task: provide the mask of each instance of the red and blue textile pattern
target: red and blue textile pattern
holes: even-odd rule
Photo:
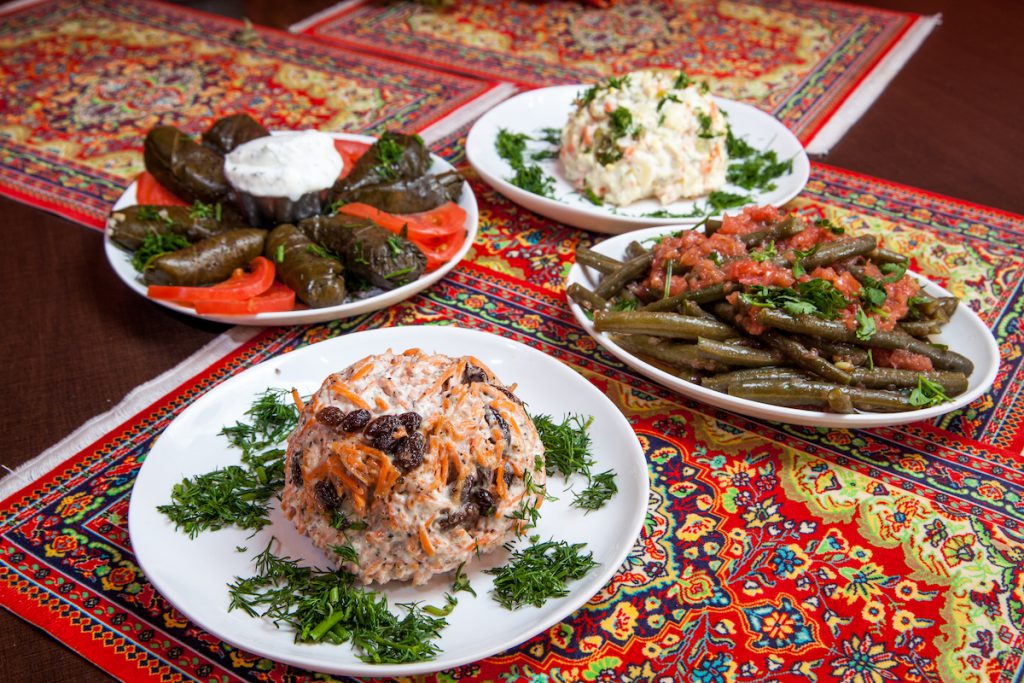
[[[132,557],[125,518],[132,481],[152,441],[187,404],[222,380],[276,354],[358,330],[405,324],[451,324],[490,331],[532,345],[575,368],[608,395],[631,421],[647,455],[652,483],[649,513],[641,536],[612,581],[575,614],[506,654],[416,680],[527,683],[678,681],[698,683],[947,681],[1009,683],[1020,669],[1024,644],[1024,441],[1018,396],[1023,218],[815,164],[808,190],[791,206],[802,213],[846,219],[858,215],[861,228],[912,254],[916,268],[957,292],[992,325],[1003,352],[1003,369],[992,393],[964,410],[934,422],[868,431],[815,429],[755,421],[686,400],[636,375],[599,348],[576,324],[565,303],[561,279],[575,245],[593,236],[549,223],[473,182],[481,207],[481,234],[467,261],[424,294],[372,315],[306,327],[268,330],[0,506],[0,595],[4,604],[120,677],[133,680],[295,681],[310,675],[228,646],[197,628],[150,587]],[[442,142],[450,158],[459,156],[458,139]]]
[[[777,0],[621,2],[608,9],[597,9],[575,1],[488,0],[483,2],[462,2],[434,7],[412,1],[383,3],[366,1],[344,6],[303,29],[303,33],[338,45],[403,57],[409,61],[492,79],[516,82],[531,87],[588,82],[646,67],[685,68],[690,75],[708,81],[717,95],[747,102],[775,115],[806,144],[920,17],[854,5],[810,0]]]
[[[6,84],[0,104],[0,193],[93,227],[101,227],[112,203],[143,169],[141,149],[146,131],[158,124],[175,125],[190,133],[199,133],[219,116],[244,111],[260,119],[269,129],[318,129],[378,133],[387,128],[418,131],[489,90],[492,84],[395,61],[321,45],[269,29],[247,29],[239,22],[144,0],[116,1],[47,0],[0,16],[0,83]]]

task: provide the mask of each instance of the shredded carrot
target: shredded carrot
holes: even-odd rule
[[[374,489],[373,495],[375,499],[380,499],[390,488],[398,476],[398,470],[391,465],[390,460],[385,456],[380,462],[380,467],[376,485]]]
[[[371,363],[367,363],[360,367],[349,379],[349,381],[355,381],[361,378],[371,371],[374,367],[374,365],[371,361]]]
[[[420,353],[420,349],[418,348],[410,348],[403,352],[402,355],[407,356],[415,355],[419,353]]]
[[[461,367],[462,364],[451,367],[436,380],[434,384],[426,390],[423,394],[425,396],[438,393],[444,382],[454,376],[457,368]]]
[[[439,457],[438,459],[439,468],[438,466],[439,472],[435,479],[438,488],[444,487],[447,481],[450,457]]]
[[[483,363],[480,360],[473,356],[467,356],[468,360],[474,365],[478,367],[483,370],[488,378],[488,380],[492,380],[494,376],[490,369]]]
[[[503,463],[505,463],[503,459],[499,457],[497,466],[495,469],[496,474],[495,491],[497,494],[499,499],[504,499],[508,493],[507,484],[505,480]]]
[[[340,381],[336,381],[332,384],[331,388],[334,392],[344,397],[359,408],[369,410],[370,406],[346,385]]]
[[[296,388],[292,388],[291,393],[294,403],[300,412],[304,409],[304,404]]]
[[[376,406],[379,411],[387,411],[388,407],[389,407],[386,401],[385,401],[379,396],[375,398],[375,402]]]
[[[419,540],[424,551],[429,556],[434,556],[434,548],[429,538],[425,525],[421,523],[419,531]],[[430,521],[432,521],[432,517]]]

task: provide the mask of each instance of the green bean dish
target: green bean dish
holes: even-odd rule
[[[974,363],[968,358],[930,340],[949,321],[958,305],[957,298],[932,296],[907,272],[908,258],[881,247],[873,235],[854,236],[827,220],[813,221],[769,207],[748,207],[738,214],[706,222],[703,230],[683,230],[629,245],[621,261],[582,246],[576,249],[577,263],[601,275],[592,290],[577,281],[568,286],[567,295],[587,314],[597,332],[606,333],[619,348],[664,372],[725,395],[777,406],[838,413],[915,411],[945,404],[967,391]]]

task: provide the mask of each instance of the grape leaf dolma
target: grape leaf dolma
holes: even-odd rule
[[[267,232],[261,229],[244,228],[226,231],[200,241],[188,247],[156,257],[143,276],[147,285],[199,286],[213,284],[226,280],[236,268],[243,267],[256,257],[262,254]]]
[[[159,183],[182,199],[191,202],[197,200],[209,203],[223,202],[232,191],[224,175],[224,160],[223,156],[197,143],[173,126],[158,126],[149,131],[144,141],[144,160],[147,171],[154,176]]]
[[[185,237],[191,244],[233,228],[246,227],[240,215],[231,206],[213,205],[217,210],[197,211],[196,207],[135,205],[111,212],[105,228],[114,242],[130,250],[137,250],[149,235],[175,234]]]
[[[330,216],[318,216],[301,221],[298,227],[308,237],[341,257],[349,274],[384,289],[392,289],[418,279],[426,268],[426,257],[414,243],[389,231],[366,219],[337,214]]]
[[[207,147],[222,155],[226,155],[240,145],[252,140],[268,136],[269,132],[263,125],[247,114],[242,113],[228,116],[218,119],[202,136],[202,144]]]
[[[455,171],[436,175],[426,174],[414,179],[399,179],[392,182],[368,186],[351,191],[346,191],[336,195],[335,199],[347,203],[357,202],[367,204],[387,212],[397,214],[407,214],[428,211],[449,201],[456,201],[462,193],[463,178]]]
[[[278,277],[304,302],[315,309],[345,303],[346,285],[343,276],[343,266],[339,260],[320,254],[311,240],[293,225],[283,224],[271,231],[268,237],[265,252],[266,257],[275,263]]]

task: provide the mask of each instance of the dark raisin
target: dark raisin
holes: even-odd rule
[[[477,382],[486,382],[488,378],[486,372],[482,369],[472,364],[467,364],[464,370],[462,378],[462,382],[467,384]]]
[[[421,465],[424,459],[425,445],[425,440],[422,434],[418,432],[413,432],[412,434],[402,437],[395,442],[393,462],[402,472],[407,472]]]
[[[401,424],[397,416],[393,415],[383,415],[370,422],[366,427],[364,433],[371,439],[375,439],[382,436],[386,436],[390,437],[398,428]]]
[[[469,528],[473,526],[481,516],[481,511],[477,504],[471,502],[463,506],[463,517],[462,524],[465,528]]]
[[[469,496],[471,504],[476,504],[480,510],[486,512],[494,508],[494,496],[489,490],[482,488],[476,488],[471,491]]]
[[[515,477],[514,473],[510,464],[506,462],[503,470],[506,487],[511,485]]]
[[[423,418],[417,412],[407,412],[398,416],[399,421],[405,428],[407,433],[411,434],[419,429]]]
[[[485,419],[488,425],[492,428],[498,428],[501,432],[506,448],[511,445],[511,432],[508,424],[496,409],[489,405],[485,408]],[[496,443],[492,435],[491,439],[492,443]]]
[[[292,484],[296,486],[301,487],[303,483],[302,462],[304,453],[300,450],[293,453],[292,458],[290,471]]]
[[[328,406],[323,408],[316,413],[316,420],[324,425],[332,428],[336,427],[342,423],[345,417],[345,413],[340,408],[333,406]]]
[[[363,409],[358,409],[347,414],[341,422],[341,429],[347,432],[353,432],[363,428],[370,422],[371,416],[370,411]]]
[[[341,500],[339,497],[334,485],[330,482],[326,480],[321,480],[314,485],[314,493],[317,501],[326,511],[334,511],[339,509],[341,505]]]
[[[523,402],[510,390],[506,387],[492,384],[491,386],[505,394],[508,398],[514,402],[519,405],[523,405]]]
[[[439,518],[438,525],[443,530],[449,530],[461,524],[465,518],[465,513],[462,509],[449,511],[445,516]]]

